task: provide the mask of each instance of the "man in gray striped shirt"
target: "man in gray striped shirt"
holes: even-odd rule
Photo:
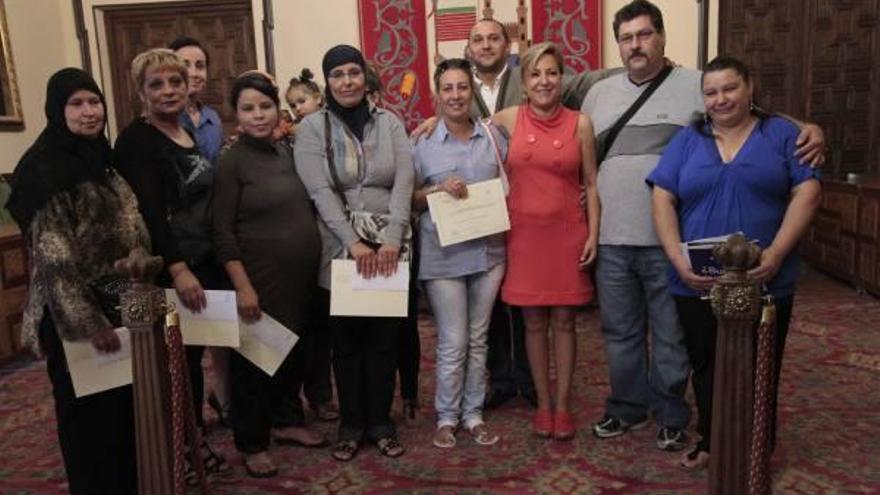
[[[651,214],[651,196],[644,180],[657,163],[665,146],[676,132],[703,110],[699,71],[675,68],[620,132],[600,165],[598,185],[602,208],[596,277],[602,326],[610,373],[611,394],[606,401],[605,416],[592,427],[598,438],[610,438],[646,425],[650,412],[658,424],[657,446],[664,450],[681,450],[688,441],[685,432],[690,416],[690,408],[683,398],[688,378],[689,363],[673,300],[667,289],[666,273],[668,262],[654,231]],[[583,102],[582,111],[591,117],[597,137],[597,149],[603,149],[608,131],[666,65],[664,53],[665,39],[662,15],[657,7],[647,1],[637,0],[621,8],[615,15],[613,26],[626,72],[606,79],[593,86]],[[651,353],[647,352],[646,327],[651,329]],[[646,355],[651,355],[650,369]]]

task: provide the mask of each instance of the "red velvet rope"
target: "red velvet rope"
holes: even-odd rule
[[[771,449],[770,442],[770,419],[772,412],[773,402],[770,396],[776,379],[774,361],[776,333],[776,310],[771,296],[765,302],[762,314],[761,322],[757,331],[757,352],[755,368],[753,414],[748,491],[749,495],[767,495],[771,493],[771,486],[769,472],[769,465]]]
[[[172,436],[174,458],[174,466],[175,494],[186,494],[187,489],[185,477],[186,469],[186,457],[188,453],[203,493],[207,493],[207,482],[199,449],[201,442],[201,432],[196,425],[193,403],[191,399],[191,384],[187,366],[182,338],[179,326],[165,325],[165,339],[168,351],[171,386]],[[191,439],[187,447],[186,438]]]

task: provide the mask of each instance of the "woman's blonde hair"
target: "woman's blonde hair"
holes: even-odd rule
[[[524,83],[541,58],[546,55],[551,55],[556,62],[561,74],[564,70],[564,60],[562,51],[554,42],[543,42],[530,47],[524,56],[521,63],[522,67],[521,76]]]
[[[173,70],[179,72],[185,81],[188,81],[187,74],[187,70],[183,59],[172,50],[164,48],[154,48],[145,51],[139,54],[132,60],[130,73],[135,89],[139,94],[142,91],[147,70],[160,68]]]

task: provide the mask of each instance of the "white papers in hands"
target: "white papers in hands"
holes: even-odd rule
[[[377,275],[370,279],[364,278],[361,274],[355,273],[352,279],[352,290],[358,291],[363,290],[406,291],[408,292],[410,277],[409,263],[403,262],[398,262],[397,271],[392,275],[388,277]]]
[[[407,317],[408,301],[408,290],[378,290],[368,289],[354,290],[353,285],[354,280],[358,277],[355,260],[333,260],[331,264],[331,291],[330,312],[331,316],[367,316],[390,317]],[[399,262],[398,267],[398,272],[402,271],[407,262]]]
[[[298,336],[269,315],[263,311],[261,318],[255,322],[249,323],[240,320],[238,324],[240,332],[240,346],[235,350],[270,376],[274,375],[298,340]]]
[[[132,384],[132,360],[130,331],[125,327],[119,327],[114,330],[120,341],[120,347],[117,351],[109,353],[102,353],[95,349],[90,340],[73,342],[62,340],[63,348],[76,397],[81,397]]]
[[[207,304],[200,312],[196,313],[185,307],[178,297],[175,289],[166,289],[166,300],[174,303],[180,318],[180,324],[183,343],[187,345],[196,345],[226,347],[239,347],[239,330],[236,297],[235,291],[204,290]]]

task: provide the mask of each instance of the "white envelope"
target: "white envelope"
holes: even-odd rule
[[[379,275],[372,277],[374,278],[367,279],[355,272],[352,282],[352,289],[357,291],[364,290],[404,291],[409,291],[410,271],[408,263],[399,263],[397,271],[392,275],[387,277]]]
[[[277,370],[299,339],[297,335],[263,311],[261,319],[250,324],[239,320],[240,336],[240,346],[235,350],[254,364],[259,367],[270,376],[274,376]]]
[[[130,331],[125,327],[115,328],[121,344],[120,349],[112,353],[100,353],[92,345],[90,341],[71,342],[61,339],[68,367],[76,397],[81,397],[132,384],[132,360]]]
[[[360,278],[356,270],[355,260],[333,260],[331,267],[331,291],[330,312],[331,316],[365,316],[388,317],[407,317],[408,303],[408,281],[406,290],[354,289],[353,285],[356,278]],[[408,262],[398,262],[398,272],[404,271],[409,272]]]
[[[195,313],[186,308],[179,299],[174,289],[166,289],[166,298],[169,303],[174,302],[179,315],[182,338],[184,345],[197,345],[223,347],[238,347],[240,343],[236,296],[235,291],[205,290],[207,305],[200,313]]]

